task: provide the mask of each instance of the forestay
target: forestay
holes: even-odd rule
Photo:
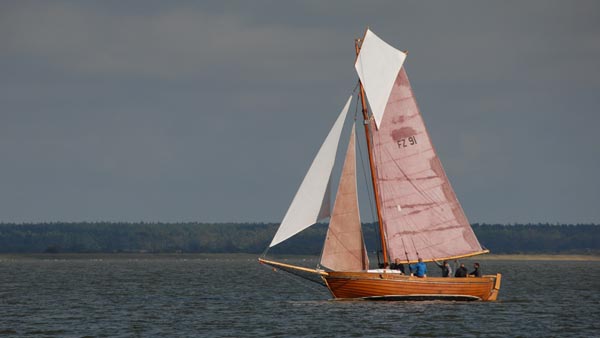
[[[328,185],[333,167],[341,133],[343,126],[352,97],[352,95],[346,103],[312,163],[283,220],[269,247],[272,247],[287,239],[317,222],[322,213],[324,197],[328,189]]]

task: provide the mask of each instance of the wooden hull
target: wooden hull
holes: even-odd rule
[[[328,275],[322,277],[334,298],[342,299],[346,298],[355,299],[392,300],[432,300],[436,299],[455,300],[473,300],[496,301],[500,287],[501,274],[487,275],[482,277],[452,278],[431,277],[421,278],[388,273],[356,272],[328,272]]]

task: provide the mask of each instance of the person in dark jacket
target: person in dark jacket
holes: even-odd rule
[[[405,273],[404,266],[399,258],[396,258],[394,262],[394,263],[391,264],[391,269],[395,270],[399,270],[403,275]]]
[[[468,271],[464,265],[464,263],[461,263],[459,268],[456,270],[455,277],[466,277],[468,272]]]
[[[451,277],[452,275],[452,269],[447,261],[443,261],[442,265],[438,262],[434,260],[434,263],[440,267],[442,271],[442,277]]]
[[[473,271],[468,275],[470,276],[477,277],[481,277],[482,275],[480,267],[480,265],[477,261],[475,264],[474,262],[474,271]]]

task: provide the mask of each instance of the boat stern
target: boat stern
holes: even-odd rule
[[[498,296],[501,284],[501,280],[502,276],[499,272],[494,276],[489,276],[494,278],[494,284],[487,299],[484,300],[488,301],[496,301]]]

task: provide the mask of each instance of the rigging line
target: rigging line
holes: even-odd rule
[[[404,171],[400,165],[392,156],[387,148],[383,148],[389,158],[391,158],[393,163],[406,179],[407,182],[414,188],[416,192],[420,195],[427,201],[439,208],[443,209],[445,204],[451,204],[450,200],[445,203],[440,203],[433,198],[435,192],[422,189],[419,184],[409,177]],[[448,222],[453,220],[453,218],[449,218],[439,210],[435,208],[431,208],[432,213],[443,223]],[[423,241],[431,245],[432,244],[427,237],[423,234],[420,235]],[[411,226],[412,229],[415,229],[414,226]]]
[[[322,290],[315,288],[311,287],[305,283],[303,283],[299,280],[298,279],[293,277],[294,276],[301,278],[320,285],[325,287],[325,285],[322,280],[316,281],[318,280],[312,279],[290,269],[286,269],[281,267],[274,267],[275,271],[280,270],[284,272],[286,272],[282,275],[289,279],[302,286],[312,290]]]
[[[329,225],[331,223],[331,219],[332,215],[330,215],[329,220],[329,224],[327,225],[327,229],[324,240],[323,239],[323,244],[320,251],[319,258],[317,262],[316,268],[319,269],[321,268],[321,262],[323,258],[323,255],[326,243],[327,243],[327,239],[330,230]],[[330,209],[330,214],[332,213]],[[336,197],[337,199],[337,194]]]
[[[438,162],[439,165],[442,169],[442,178],[451,188],[451,184],[449,180],[433,144],[427,128],[425,128],[424,132],[426,136],[429,140],[430,148]],[[412,97],[417,112],[416,116],[421,122],[424,126],[424,120],[415,97],[412,86],[410,84],[407,73],[405,67],[404,69],[405,73],[408,84],[408,88],[410,92],[410,97]],[[470,225],[462,207],[453,189],[450,189],[453,196],[453,202],[449,201],[447,202],[452,208],[452,204],[456,204],[458,207],[458,209],[462,212],[465,222]],[[439,207],[443,209],[445,207],[437,203],[434,204]],[[443,218],[445,217],[439,217],[444,222],[449,221]],[[459,221],[457,217],[452,218]]]
[[[411,239],[413,246],[414,249],[416,254],[417,254],[417,258],[420,258],[420,255],[418,251],[414,242],[414,238],[412,236]]]
[[[401,236],[400,239],[401,239],[404,251],[407,261],[408,262],[410,261],[407,250],[406,249],[406,244],[405,244],[403,236]]]
[[[375,138],[377,138],[377,144],[382,144],[381,137],[380,133],[375,128],[375,132],[372,133],[371,136],[373,144],[373,153],[374,161],[379,163],[383,163],[383,159],[382,161],[383,156],[381,152],[382,147],[376,147]],[[379,193],[381,200],[382,205],[386,199],[384,196],[386,194],[386,190],[381,183],[380,186]],[[384,217],[383,214],[385,212],[385,208],[383,208],[382,213],[382,217]],[[377,183],[380,183],[379,179]]]
[[[462,237],[462,233],[453,237],[445,239],[443,242],[432,243],[429,245],[422,248],[423,249],[428,249],[432,247],[436,247],[440,252],[444,252],[445,257],[446,256],[451,256],[455,253],[451,253],[443,249],[443,245],[446,244],[454,242],[454,240],[460,239]]]
[[[368,178],[367,177],[367,171],[364,160],[364,155],[361,146],[361,142],[356,142],[359,152],[359,157],[361,161],[361,165],[363,174],[363,177],[365,181],[365,185],[367,189],[367,193],[369,200],[369,204],[371,216],[372,219],[375,219],[375,214],[373,208],[373,203],[372,196],[373,194],[370,187]],[[357,118],[359,112],[359,109],[358,104],[359,100],[356,100],[355,111],[355,120],[356,122]]]
[[[354,121],[357,121],[358,117],[359,110],[358,107],[358,101],[359,103],[358,97],[355,101],[354,119]],[[356,86],[355,89],[352,94],[355,95],[356,90]]]
[[[375,137],[380,138],[380,136],[377,132],[376,124],[372,115],[368,122],[369,126],[372,131],[370,134],[370,139],[372,146],[372,151],[374,167],[375,172],[372,175],[377,176],[377,180],[376,180],[378,196],[375,196],[375,186],[373,186],[373,195],[375,199],[380,198],[381,205],[377,206],[377,200],[373,201],[378,213],[374,225],[376,232],[380,249],[377,256],[379,261],[379,253],[380,251],[384,260],[391,258],[389,248],[390,243],[387,234],[387,224],[386,211],[383,205],[385,199],[384,196],[386,194],[384,186],[382,184],[377,167],[377,164],[382,164],[381,157],[377,155],[377,150],[375,146]],[[381,246],[384,241],[387,248],[386,255],[388,257],[383,257],[384,255],[383,249]]]
[[[384,150],[389,158],[390,158],[397,168],[402,174],[406,179],[406,180],[414,189],[417,193],[423,197],[426,201],[431,203],[438,207],[442,207],[440,203],[433,198],[434,193],[420,187],[420,185],[408,176],[397,161],[393,157],[387,148],[384,148]],[[433,212],[438,214],[437,216],[444,221],[450,221],[447,219],[445,219],[441,213],[435,209],[432,209]]]
[[[361,261],[362,259],[363,258],[358,255],[353,253],[351,249],[344,243],[342,236],[339,236],[338,233],[332,232],[330,227],[327,232],[326,239],[325,241],[327,241],[328,235],[336,239],[341,247],[342,248],[346,250],[346,253],[349,253],[350,257],[352,257],[356,260],[357,260]],[[324,245],[321,251],[321,260],[322,258],[323,253],[324,249]],[[362,231],[361,234],[362,236]],[[364,244],[364,239],[363,242]]]
[[[357,140],[356,144],[358,149],[362,169],[363,177],[367,191],[368,201],[369,199],[369,205],[370,215],[372,220],[376,220],[373,224],[375,228],[375,232],[377,241],[377,253],[378,265],[380,262],[379,251],[383,249],[380,246],[381,240],[379,232],[377,227],[377,219],[375,215],[374,208],[374,203],[373,199],[374,193],[369,185],[370,181],[367,175],[367,171],[364,159],[364,154],[361,146],[361,142]],[[358,104],[359,100],[357,98],[355,108],[355,116],[354,118],[356,122],[358,117],[359,109]],[[356,85],[355,90],[357,89],[359,84]]]
[[[428,201],[437,206],[440,206],[434,198],[426,191],[419,186],[419,184],[412,179],[408,177],[402,168],[396,160],[389,151],[390,150],[382,146],[382,148],[385,153],[392,161],[405,178],[407,182],[411,184],[416,191]],[[430,145],[429,149],[433,151],[435,157],[437,158],[437,155],[433,149],[433,146],[430,140]],[[379,145],[382,143],[380,134],[378,134]],[[443,216],[439,218],[444,219]],[[426,132],[426,136],[430,136],[427,134]],[[421,122],[423,121],[421,117]],[[411,156],[413,155],[408,155]],[[438,161],[439,163],[439,158]]]
[[[420,193],[420,189],[409,178],[399,164],[391,155],[388,149],[384,147],[380,147],[379,151],[381,152],[375,154],[378,158],[382,158],[384,153],[390,158],[397,168],[411,185]],[[410,218],[407,220],[405,220],[404,225],[414,230],[416,230],[414,223],[413,225]],[[414,250],[417,255],[417,258],[419,258],[419,254],[414,241],[414,237],[410,236]],[[406,246],[404,242],[404,236],[400,236],[405,250],[405,254],[408,260],[408,254],[406,251]],[[382,143],[381,136],[378,132],[376,136],[380,145]],[[427,199],[436,204],[429,196],[423,196]],[[381,194],[385,194],[385,189],[381,190]],[[428,239],[423,236],[426,243]]]
[[[376,126],[371,134],[371,139],[373,147],[372,146],[373,152],[373,161],[377,163],[383,163],[381,154],[377,154],[382,150],[378,150],[376,146],[375,138],[377,138],[378,144],[381,144],[381,137],[377,130]],[[378,233],[379,237],[384,236],[389,249],[389,245],[390,243],[387,236],[387,221],[381,221],[384,222],[384,226],[383,230],[386,233],[379,233],[379,231],[375,231]],[[378,190],[382,205],[385,199],[384,196],[386,193],[385,189],[381,184],[379,190]],[[386,211],[382,206],[381,215],[382,219],[386,219],[384,215]],[[378,180],[377,183],[379,184],[382,182]],[[377,175],[377,172],[374,174]],[[389,250],[388,254],[389,257]],[[375,124],[375,122],[372,123]],[[377,226],[377,224],[374,225]]]
[[[323,255],[329,232],[329,224],[325,235],[325,239],[323,240],[323,244],[321,247],[321,248],[318,261],[316,267],[316,269],[320,269],[321,267],[321,262],[323,258]],[[331,223],[331,218],[330,221]]]
[[[263,258],[265,258],[267,253],[268,253],[268,252],[270,248],[270,246],[267,246],[267,247],[263,252],[260,257]]]

